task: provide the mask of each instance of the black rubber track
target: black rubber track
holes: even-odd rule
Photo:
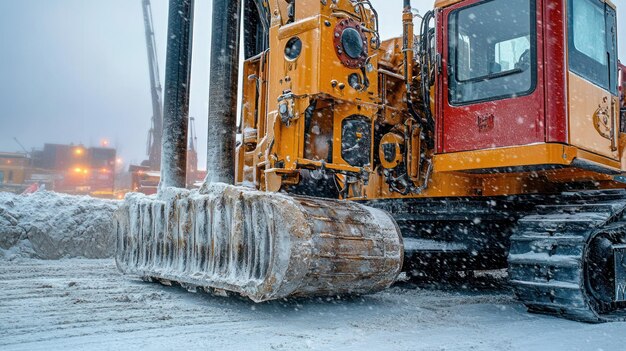
[[[625,242],[626,234],[626,190],[606,190],[569,193],[550,197],[546,204],[536,206],[536,210],[520,219],[511,239],[511,247],[509,255],[509,278],[518,298],[533,312],[549,314],[574,320],[593,323],[613,321],[626,321],[626,303],[604,303],[594,297],[589,287],[589,245],[599,235],[609,235],[618,241]]]

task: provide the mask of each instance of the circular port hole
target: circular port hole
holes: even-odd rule
[[[292,37],[287,43],[285,49],[285,57],[289,60],[294,60],[299,57],[302,51],[302,41],[297,37]]]
[[[356,29],[352,28],[346,28],[343,32],[341,36],[341,40],[344,51],[350,58],[356,59],[360,57],[363,53],[364,43],[363,45],[363,40],[360,34]]]

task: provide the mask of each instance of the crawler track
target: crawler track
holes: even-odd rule
[[[611,283],[613,273],[612,256],[598,260],[594,252],[594,245],[600,240],[614,244],[626,243],[626,191],[620,190],[568,193],[548,199],[547,204],[537,206],[536,211],[520,219],[511,239],[511,248],[509,256],[509,277],[518,297],[531,311],[559,316],[579,321],[591,322],[626,321],[626,304],[613,302],[597,287],[600,280]]]
[[[496,197],[492,198],[435,198],[372,200],[364,204],[385,210],[391,214],[401,230],[404,239],[405,251],[404,269],[412,276],[434,280],[442,279],[440,276],[462,271],[502,269],[507,267],[508,240],[518,217],[533,207],[533,202],[521,202],[517,197]]]

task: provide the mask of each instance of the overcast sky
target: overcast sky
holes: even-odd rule
[[[29,149],[42,147],[44,142],[61,143],[82,143],[89,146],[97,146],[102,139],[107,139],[117,148],[126,162],[139,162],[145,158],[146,140],[152,114],[142,12],[140,0],[0,0],[0,151],[16,151],[21,148],[12,140],[15,136]],[[190,115],[195,117],[199,141],[200,167],[204,168],[205,158],[209,52],[211,17],[211,0],[196,0],[191,105]],[[382,38],[401,35],[401,0],[371,0],[380,14]],[[167,23],[167,0],[152,0],[155,28],[162,77],[164,73]],[[413,0],[414,5],[423,13],[432,6],[433,0]],[[620,16],[626,8],[626,0],[615,0]],[[620,46],[620,57],[626,60],[626,43]],[[620,23],[621,38],[626,38],[625,23]]]

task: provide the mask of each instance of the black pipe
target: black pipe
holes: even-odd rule
[[[404,0],[404,8],[411,8],[411,0]]]
[[[264,7],[260,2],[264,0],[243,0],[243,17],[245,20],[243,24],[244,57],[246,60],[259,54],[267,49],[268,43],[268,37],[267,33],[269,29],[269,25],[265,12],[261,11]]]
[[[434,120],[431,109],[430,96],[430,89],[433,82],[431,82],[431,72],[432,66],[437,63],[433,62],[432,61],[431,39],[432,31],[430,27],[430,23],[434,18],[434,11],[429,11],[424,14],[420,28],[420,36],[419,53],[421,65],[420,69],[421,85],[422,100],[426,121],[426,131],[428,136],[434,133]],[[430,148],[434,147],[434,139],[431,137],[427,137],[427,146]]]
[[[213,0],[210,72],[209,101],[207,153],[207,173],[206,182],[218,182],[233,184],[235,175],[235,146],[238,80],[239,49],[241,14],[241,0]]]
[[[186,187],[188,125],[190,80],[192,49],[193,25],[193,6],[194,0],[169,0],[167,55],[165,81],[164,112],[162,146],[162,160],[160,190],[166,187],[175,187],[182,188]]]
[[[244,0],[244,4],[243,13],[245,20],[243,24],[244,30],[243,40],[244,42],[243,46],[244,50],[244,59],[248,59],[259,54],[259,40],[262,34],[260,36],[259,30],[261,26],[260,17],[256,8],[255,0]]]

